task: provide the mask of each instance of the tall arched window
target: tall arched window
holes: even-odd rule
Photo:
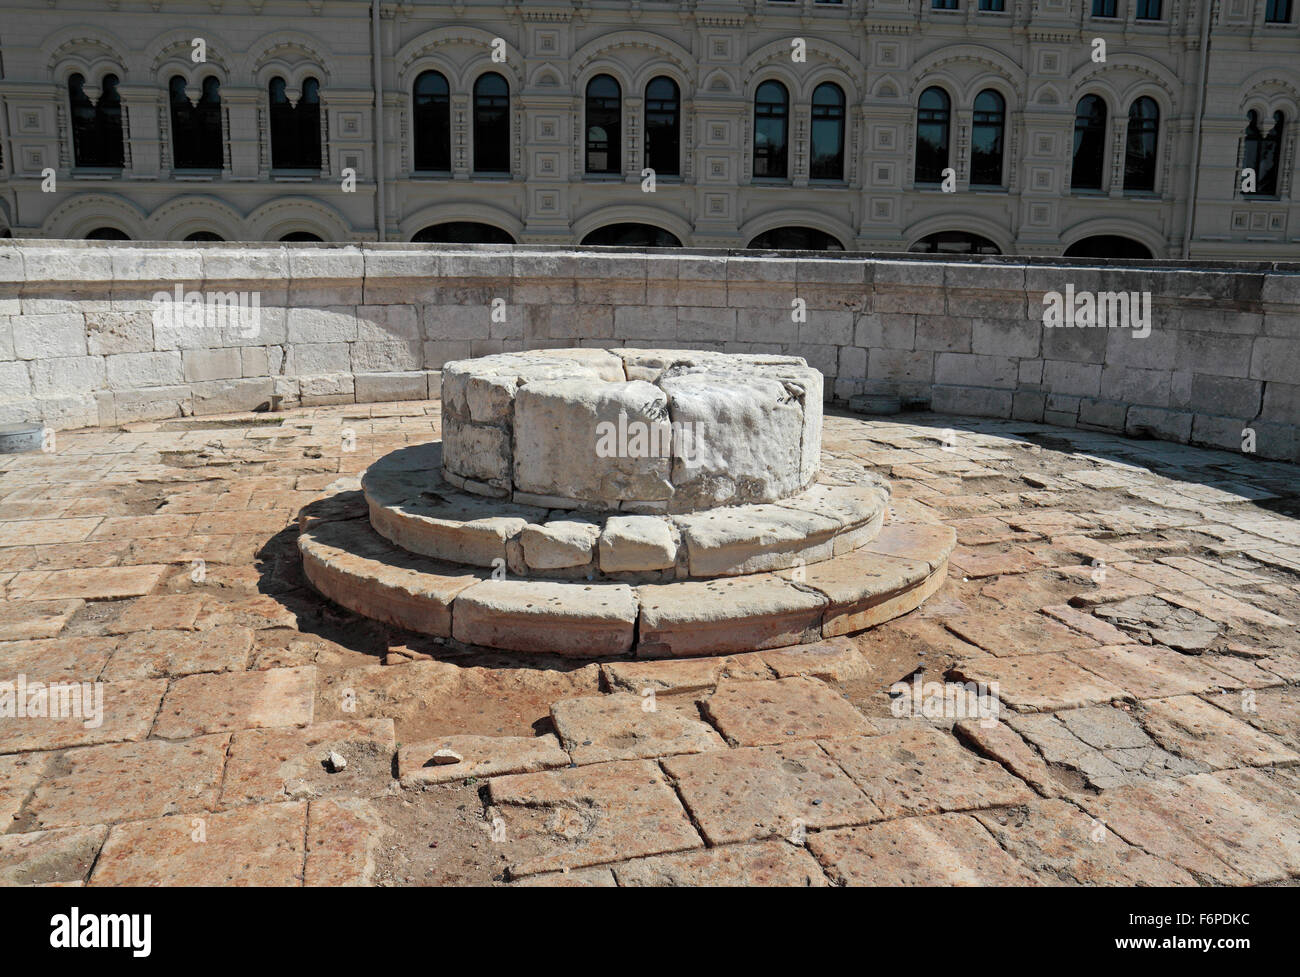
[[[1005,101],[1001,94],[992,90],[985,90],[975,98],[973,110],[970,184],[978,186],[1003,186],[1004,135],[1005,129]]]
[[[672,79],[660,76],[651,80],[646,89],[645,102],[645,166],[655,171],[656,176],[679,176],[681,171],[680,160],[680,92],[678,86]]]
[[[1128,191],[1153,191],[1155,182],[1159,121],[1159,108],[1152,98],[1144,96],[1136,100],[1130,108],[1127,128],[1124,189]]]
[[[1246,137],[1246,152],[1242,167],[1254,169],[1256,174],[1256,196],[1276,196],[1278,192],[1278,181],[1284,123],[1284,114],[1279,111],[1274,113],[1272,126],[1267,135],[1261,134],[1257,112],[1251,111],[1248,115],[1249,122]]]
[[[923,92],[918,103],[917,144],[915,167],[915,183],[941,183],[943,178],[943,172],[949,164],[950,99],[946,92],[936,87],[930,87]]]
[[[173,132],[174,169],[221,169],[223,160],[220,81],[212,75],[203,80],[199,102],[192,105],[186,93],[186,82],[182,76],[174,76],[170,83],[171,117]]]
[[[93,104],[84,89],[84,76],[74,73],[68,80],[75,166],[121,168],[124,163],[120,97],[118,93],[118,77],[112,74],[104,76],[99,102]]]
[[[489,72],[478,79],[474,87],[474,170],[479,173],[510,173],[509,85],[501,75]]]
[[[437,71],[425,71],[416,78],[413,89],[414,169],[418,171],[449,172],[451,168],[449,86],[445,77]]]
[[[608,75],[598,75],[588,83],[586,93],[586,156],[585,171],[589,174],[617,174],[621,172],[621,89],[617,81]]]
[[[819,85],[812,93],[811,154],[810,178],[815,179],[840,181],[844,179],[845,121],[845,96],[840,86],[827,82]]]
[[[284,78],[276,77],[270,82],[269,91],[272,169],[294,169],[319,170],[321,163],[319,82],[313,78],[306,78],[296,106],[290,103]]]
[[[788,125],[789,103],[787,89],[779,82],[769,80],[758,86],[755,98],[755,115],[753,153],[753,175],[757,178],[786,178],[788,174]]]
[[[1096,95],[1087,95],[1079,101],[1076,111],[1072,162],[1071,189],[1098,190],[1102,188],[1106,137],[1107,107],[1103,99]]]

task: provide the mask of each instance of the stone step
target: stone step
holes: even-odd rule
[[[410,553],[477,567],[507,568],[518,577],[629,583],[669,582],[683,577],[708,579],[793,568],[819,563],[871,542],[881,530],[889,500],[888,484],[862,467],[847,472],[841,464],[803,492],[777,502],[725,507],[678,515],[563,511],[487,498],[453,487],[428,468],[430,454],[422,449],[401,449],[373,464],[361,480],[374,530]]]
[[[300,532],[299,547],[308,579],[323,595],[351,611],[401,628],[492,648],[584,658],[631,656],[639,658],[689,657],[785,647],[861,630],[913,610],[942,584],[956,536],[948,527],[913,524],[889,525],[871,543],[817,564],[776,573],[762,572],[708,581],[684,580],[635,586],[624,583],[493,578],[490,573],[414,555],[383,538],[363,519],[313,522]]]

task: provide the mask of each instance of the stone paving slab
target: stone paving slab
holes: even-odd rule
[[[1144,700],[1140,719],[1147,731],[1166,748],[1205,764],[1214,769],[1300,763],[1300,754],[1197,696],[1179,696],[1173,698]]]
[[[0,835],[0,885],[9,886],[64,884],[78,884],[85,880],[109,832],[106,825],[89,826],[14,834]]]
[[[181,886],[204,885],[249,886],[291,886],[302,885],[307,804],[301,802],[247,806],[206,816],[177,815],[117,825],[111,829],[88,882],[95,886]]]
[[[848,774],[886,818],[1025,803],[1036,795],[1000,765],[963,749],[954,737],[919,723],[915,728],[901,728],[875,737],[824,741],[820,743],[834,761]]]
[[[101,677],[104,667],[120,644],[120,639],[104,636],[76,636],[0,643],[0,674],[11,680],[21,673],[28,681],[55,682],[93,681]],[[155,676],[124,676],[128,678],[159,677]]]
[[[720,656],[640,662],[610,662],[602,664],[601,670],[610,689],[642,694],[647,690],[658,692],[689,692],[714,688],[723,678],[739,680],[758,680],[771,678],[773,673],[765,653],[749,653],[731,656]],[[771,654],[780,655],[792,650],[815,649],[822,643],[799,646],[795,649],[782,649]]]
[[[144,680],[115,683],[105,683],[97,687],[75,686],[75,693],[83,711],[78,714],[67,713],[57,718],[34,715],[6,717],[0,716],[0,755],[142,739],[149,733],[167,684],[165,680]],[[102,719],[97,719],[94,713],[102,691]],[[48,712],[50,697],[47,693],[45,699]],[[32,698],[29,688],[29,710]],[[85,710],[89,699],[90,709]]]
[[[163,738],[179,739],[212,732],[268,727],[304,726],[312,722],[316,675],[315,666],[254,672],[192,675],[176,680],[167,692],[154,727],[154,734]]]
[[[387,831],[381,818],[369,802],[361,798],[331,798],[312,801],[308,808],[305,862],[303,872],[303,885],[317,887],[356,887],[374,885],[376,873],[376,858],[379,847],[384,843]]]
[[[568,766],[572,761],[553,733],[533,737],[456,735],[413,743],[402,743],[398,753],[398,769],[403,786],[448,783],[460,780],[479,779],[508,774],[528,773]],[[434,755],[440,751],[448,751],[463,758],[458,762],[450,763],[434,761]]]
[[[135,632],[130,637],[119,640],[102,674],[104,679],[111,681],[182,676],[210,672],[242,672],[247,666],[255,635],[247,627],[219,626],[205,631],[158,630]]]
[[[948,675],[953,680],[981,683],[987,687],[997,682],[999,700],[1019,712],[1034,712],[1090,705],[1124,698],[1127,694],[1123,687],[1079,666],[1066,655],[1049,653],[1008,658],[965,659],[955,664]]]
[[[61,600],[29,601],[10,603],[0,602],[0,639],[11,641],[54,637],[61,632],[75,613],[83,607],[84,601],[78,598]]]
[[[731,845],[671,855],[656,856],[615,865],[612,872],[617,884],[624,887],[703,886],[744,887],[767,886],[802,887],[825,887],[827,882],[820,866],[805,850],[783,841],[769,841],[739,845]]]
[[[562,746],[577,764],[599,763],[620,760],[646,759],[678,754],[691,754],[726,748],[726,744],[713,728],[700,719],[660,705],[654,698],[628,693],[614,693],[605,695],[561,700],[551,705],[551,717]]]
[[[716,845],[773,837],[797,837],[807,829],[835,827],[880,819],[881,813],[846,774],[814,743],[806,742],[774,746],[743,748],[692,756],[672,757],[663,761],[663,768],[672,777],[683,800],[708,843]]]
[[[397,746],[392,719],[358,719],[321,722],[299,728],[246,729],[235,732],[231,741],[219,803],[222,808],[244,804],[306,799],[345,793],[376,795],[392,783],[392,765]],[[342,756],[347,766],[336,771],[327,760],[332,752]]]
[[[821,681],[803,676],[759,683],[727,681],[720,682],[713,694],[700,700],[704,713],[732,746],[758,746],[821,738],[870,735],[879,732],[879,727],[862,716],[851,704]]]
[[[155,740],[87,747],[64,752],[23,809],[21,822],[25,831],[93,824],[106,824],[214,809],[220,788],[230,736],[212,735],[179,742]]]
[[[6,756],[0,756],[0,833],[7,831],[33,789],[43,776],[50,754],[31,753]]]
[[[818,832],[809,836],[808,846],[831,877],[848,886],[941,886],[1036,885],[1041,881],[994,843],[985,829],[971,815],[947,814],[929,817],[917,817],[834,831]]]

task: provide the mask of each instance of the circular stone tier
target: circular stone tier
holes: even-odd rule
[[[671,350],[567,349],[509,353],[447,363],[442,370],[443,479],[465,492],[546,509],[579,509],[643,514],[696,512],[712,508],[777,502],[805,492],[815,481],[820,454],[823,376],[800,357]]]
[[[855,549],[873,540],[881,529],[889,497],[888,484],[856,463],[838,461],[819,472],[816,482],[805,490],[779,502],[722,507],[694,513],[661,515],[573,512],[486,498],[462,491],[429,475],[440,467],[439,444],[403,448],[377,461],[364,475],[361,483],[373,530],[409,552],[474,567],[507,569],[512,576],[638,582],[730,576],[810,565]]]

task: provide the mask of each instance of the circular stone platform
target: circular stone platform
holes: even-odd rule
[[[308,509],[301,520],[299,547],[308,579],[326,596],[353,611],[399,627],[486,647],[584,657],[708,655],[780,647],[858,631],[912,610],[942,585],[955,536],[946,526],[887,524],[889,485],[859,463],[821,457],[822,377],[800,358],[666,350],[580,349],[504,354],[448,364],[443,371],[443,442],[402,448],[377,461],[363,476],[361,495],[343,493]]]

